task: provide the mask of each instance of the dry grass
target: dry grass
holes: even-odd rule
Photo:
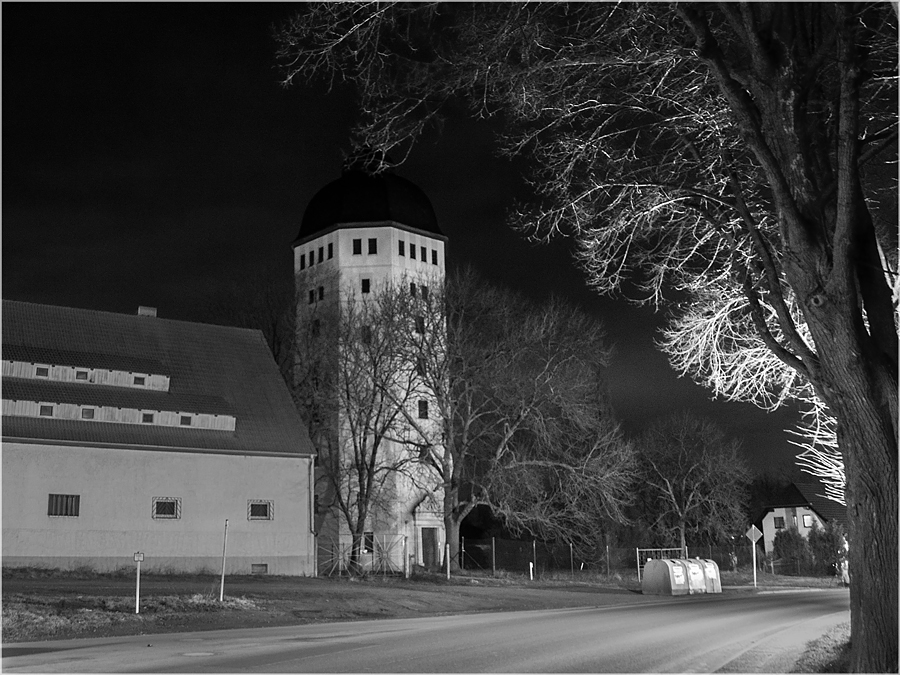
[[[807,648],[790,672],[794,673],[844,673],[849,672],[850,630],[850,624],[849,622],[837,625],[822,637],[807,644]]]

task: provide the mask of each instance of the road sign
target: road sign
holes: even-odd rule
[[[754,544],[762,537],[762,533],[755,525],[751,525],[751,526],[745,534],[746,537],[751,540]]]
[[[134,554],[134,561],[137,562],[142,562],[144,559],[144,555],[142,552],[138,552]]]

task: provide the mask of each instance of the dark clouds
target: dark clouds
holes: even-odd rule
[[[283,89],[278,83],[270,27],[288,16],[291,5],[233,4],[3,3],[3,296],[12,299],[131,313],[140,305],[158,306],[161,317],[195,320],[205,316],[209,301],[250,277],[291,275],[291,242],[296,235],[306,203],[323,185],[338,176],[354,113],[351,95],[342,88],[328,95],[323,85]],[[471,264],[492,280],[519,286],[534,295],[562,293],[602,316],[618,352],[609,373],[614,406],[632,433],[667,412],[688,408],[719,420],[731,434],[743,438],[755,467],[790,464],[793,453],[782,430],[792,422],[788,414],[768,415],[748,405],[710,403],[708,392],[674,375],[652,342],[661,319],[647,310],[592,296],[569,258],[569,241],[537,247],[504,226],[505,215],[515,198],[526,195],[517,166],[491,155],[491,132],[485,125],[459,119],[422,144],[401,172],[423,188],[432,200],[455,264]]]

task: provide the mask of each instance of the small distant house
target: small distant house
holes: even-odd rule
[[[312,493],[314,450],[261,332],[157,318],[153,310],[127,315],[3,300],[2,329],[2,564],[7,567],[30,566],[107,571],[134,564],[135,553],[142,551],[144,570],[189,572],[221,569],[227,519],[226,573],[316,574]]]
[[[808,537],[809,531],[815,526],[823,530],[825,524],[833,520],[847,525],[846,507],[824,497],[824,488],[818,483],[792,483],[779,496],[764,507],[761,519],[764,545],[767,553],[773,552],[775,535],[778,531],[786,528],[795,527],[803,537]]]

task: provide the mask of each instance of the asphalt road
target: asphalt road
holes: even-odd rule
[[[748,594],[744,593],[682,597],[641,598],[635,604],[573,609],[513,612],[325,624],[260,629],[203,632],[17,644],[3,648],[2,670],[11,672],[437,672],[787,672],[808,643],[835,625],[849,620],[849,592],[845,589]]]

